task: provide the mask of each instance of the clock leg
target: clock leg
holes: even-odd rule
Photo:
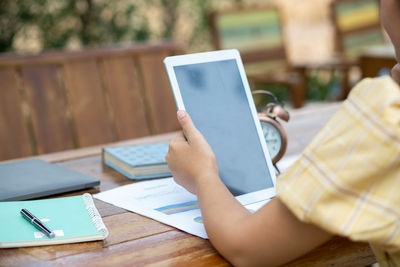
[[[278,175],[282,173],[280,171],[276,164],[273,164],[273,165],[275,168],[278,174]]]

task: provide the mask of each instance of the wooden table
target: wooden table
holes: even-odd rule
[[[57,266],[61,265],[76,266],[140,266],[147,265],[166,266],[170,265],[179,266],[230,266],[227,262],[217,253],[208,240],[204,240],[158,222],[95,199],[95,203],[110,233],[108,238],[104,241],[37,247],[5,249],[0,249],[0,266]],[[93,194],[133,182],[101,163],[101,146],[94,147],[43,155],[36,157],[101,179],[101,188],[86,191]],[[376,262],[375,258],[367,244],[363,243],[355,243],[343,238],[336,237],[330,241],[287,266],[363,266]],[[338,107],[336,103],[325,105],[316,105],[303,109],[292,111],[290,123],[284,125],[288,131],[289,139],[288,156],[298,154],[305,147]],[[177,133],[171,133],[111,144],[112,146],[163,141],[168,140]],[[81,191],[63,195],[66,196],[84,193]]]

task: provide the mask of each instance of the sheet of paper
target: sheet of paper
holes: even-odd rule
[[[156,220],[202,238],[208,238],[203,224],[200,210],[196,196],[192,194],[174,182],[172,178],[164,178],[155,180],[139,182],[120,187],[94,195],[95,198],[111,204]],[[269,200],[265,200],[247,205],[246,208],[253,212],[263,206]]]
[[[298,160],[300,156],[299,154],[294,154],[296,155],[284,156],[279,162],[278,160],[277,166],[281,172],[282,173],[283,173],[287,170]]]

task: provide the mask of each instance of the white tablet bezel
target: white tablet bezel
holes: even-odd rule
[[[186,110],[180,91],[179,85],[175,76],[174,67],[177,66],[187,65],[199,63],[214,62],[224,60],[236,60],[237,65],[245,91],[251,112],[257,131],[269,172],[271,178],[273,183],[273,187],[237,196],[235,197],[244,205],[250,204],[276,196],[276,181],[275,170],[272,163],[263,134],[248,82],[240,55],[238,50],[234,49],[230,49],[228,50],[223,50],[175,56],[167,57],[164,59],[164,63],[172,90],[178,110]]]

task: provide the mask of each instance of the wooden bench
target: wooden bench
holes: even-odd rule
[[[182,53],[183,49],[180,44],[171,43],[144,44],[121,47],[75,51],[48,52],[37,55],[5,55],[0,57],[0,160],[53,152],[101,144],[138,137],[174,131],[178,129],[175,113],[176,108],[162,61],[167,56]]]
[[[350,74],[351,69],[355,67],[359,69],[360,65],[359,59],[365,49],[371,46],[385,43],[385,41],[379,18],[379,0],[333,0],[330,7],[332,25],[334,26],[335,36],[335,50],[337,62],[334,67],[342,73],[342,94],[341,99],[347,98],[352,86]]]

